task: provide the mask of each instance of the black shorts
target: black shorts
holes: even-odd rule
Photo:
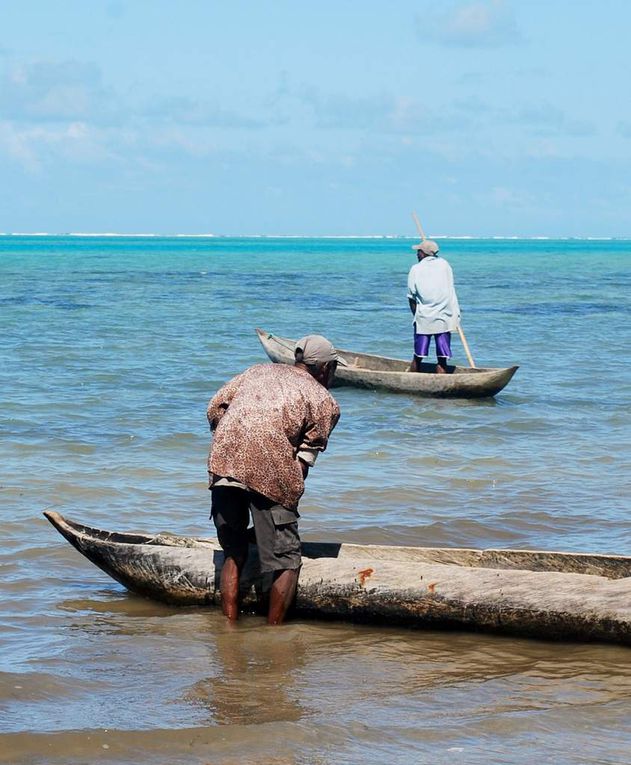
[[[226,557],[231,557],[240,562],[246,561],[248,550],[248,537],[247,530],[250,516],[253,522],[262,573],[282,570],[299,568],[301,564],[301,545],[298,530],[298,512],[284,507],[256,492],[236,487],[219,485],[211,488],[211,516],[217,530],[218,540]]]

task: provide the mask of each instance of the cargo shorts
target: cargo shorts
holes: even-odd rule
[[[241,563],[247,559],[249,542],[248,523],[251,516],[254,528],[262,573],[291,569],[298,569],[301,565],[301,545],[298,529],[298,512],[284,507],[257,492],[248,489],[226,485],[220,485],[211,487],[211,517],[217,530],[218,540],[226,557],[232,557]]]

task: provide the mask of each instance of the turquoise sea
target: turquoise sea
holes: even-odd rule
[[[0,763],[321,763],[514,762],[624,763],[631,747],[631,669],[628,648],[542,643],[486,636],[296,622],[270,632],[257,617],[245,618],[233,632],[214,611],[176,610],[135,598],[82,558],[41,518],[48,507],[92,526],[212,536],[205,468],[209,437],[205,415],[206,402],[222,383],[251,364],[267,361],[253,328],[293,337],[319,331],[341,348],[411,358],[411,320],[406,298],[406,273],[415,260],[408,239],[1,236],[0,241],[1,517],[4,543],[0,549]],[[442,239],[440,252],[453,266],[468,343],[478,366],[521,366],[510,385],[492,401],[434,400],[345,388],[334,391],[343,413],[328,450],[311,473],[300,510],[304,538],[393,544],[550,549],[631,554],[631,363],[631,241]],[[455,360],[466,364],[464,352],[454,337]]]

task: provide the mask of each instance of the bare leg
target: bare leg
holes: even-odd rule
[[[295,595],[300,569],[287,569],[279,572],[274,579],[270,593],[270,599],[268,615],[268,624],[273,625],[277,625],[282,623],[287,611],[293,600]]]
[[[237,561],[232,557],[227,557],[222,568],[220,578],[220,587],[222,610],[223,614],[231,621],[237,621],[239,614],[239,585],[240,575],[243,564],[239,567]]]
[[[437,356],[437,360],[436,373],[441,374],[447,374],[447,357],[441,356]]]

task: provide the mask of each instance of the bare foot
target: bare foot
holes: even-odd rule
[[[436,373],[439,374],[447,374],[447,370],[439,364],[437,364],[436,367]]]

